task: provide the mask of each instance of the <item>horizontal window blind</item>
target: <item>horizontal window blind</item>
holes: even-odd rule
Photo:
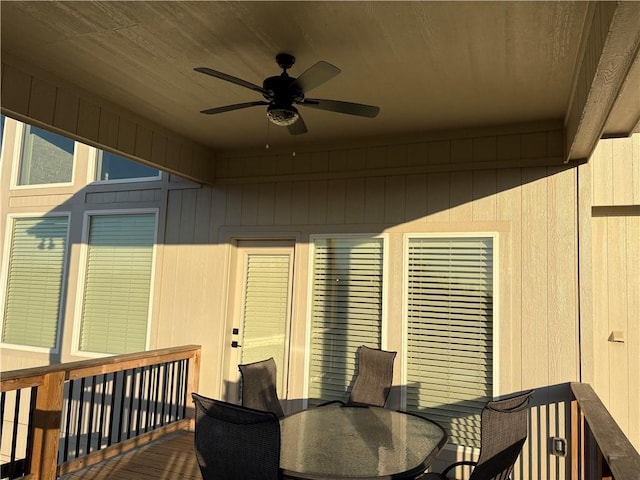
[[[479,447],[480,433],[480,413],[486,401],[492,398],[493,246],[491,238],[411,238],[408,243],[407,302],[408,327],[407,348],[407,408],[412,411],[425,413],[443,426],[449,433],[451,443]]]
[[[364,344],[373,348],[381,348],[383,261],[383,239],[325,238],[314,241],[311,326],[311,350],[309,388],[309,402],[313,404],[329,400],[344,399],[354,377],[356,369],[356,353],[359,346]]]
[[[54,217],[24,218],[15,219],[11,239],[2,341],[7,343],[47,348],[56,348],[60,309],[61,295],[67,244],[68,216],[56,216]]]
[[[145,351],[150,296],[153,250],[155,237],[156,219],[154,214],[117,214],[115,215],[94,215],[90,217],[90,222],[84,296],[83,300],[80,339],[80,349],[84,351],[115,354]]]
[[[289,283],[290,267],[290,254],[248,254],[247,258],[243,313],[243,335],[241,353],[241,363],[250,363],[267,359],[273,357],[276,363],[277,371],[278,395],[284,396],[283,386],[284,382],[283,376],[285,372],[285,339],[288,316]]]

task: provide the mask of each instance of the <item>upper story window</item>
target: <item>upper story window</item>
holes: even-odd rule
[[[106,151],[98,151],[95,178],[96,181],[148,180],[160,178],[160,170],[145,165],[122,157]]]
[[[17,183],[21,186],[29,185],[60,184],[72,182],[74,158],[74,141],[51,132],[29,125],[24,125],[24,134]]]

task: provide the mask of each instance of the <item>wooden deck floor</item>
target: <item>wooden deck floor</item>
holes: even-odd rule
[[[182,431],[167,435],[158,440],[124,454],[78,471],[61,477],[60,480],[189,480],[202,480],[195,454],[193,432]]]

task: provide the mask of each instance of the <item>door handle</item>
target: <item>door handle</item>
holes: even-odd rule
[[[231,347],[234,348],[238,348],[242,346],[240,345],[239,345],[237,341],[232,341],[231,343]]]

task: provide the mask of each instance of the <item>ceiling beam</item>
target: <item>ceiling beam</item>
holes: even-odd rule
[[[603,134],[603,138],[612,138],[627,137],[632,133],[640,133],[640,45],[636,56],[613,107],[612,112],[605,125]]]
[[[591,9],[591,22],[587,21],[584,40],[584,51],[575,83],[571,101],[565,120],[565,148],[566,162],[587,159],[593,151],[598,141],[603,136],[608,120],[612,119],[609,128],[624,128],[626,136],[631,134],[640,115],[640,103],[626,101],[631,96],[638,96],[637,69],[640,40],[640,2],[596,2]]]

